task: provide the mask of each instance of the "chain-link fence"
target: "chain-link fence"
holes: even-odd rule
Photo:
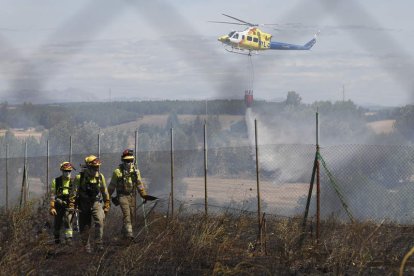
[[[332,216],[347,220],[346,206],[353,217],[358,220],[388,220],[410,224],[413,220],[414,202],[410,199],[414,193],[414,148],[409,146],[371,145],[340,145],[320,148],[321,218]],[[209,212],[236,211],[256,212],[258,207],[257,200],[257,183],[255,146],[207,147],[207,179],[204,174],[204,151],[202,141],[198,149],[165,149],[154,151],[140,151],[138,146],[138,166],[150,193],[164,200],[167,209],[171,191],[171,170],[174,169],[174,206],[184,211],[205,211],[205,183],[207,183],[207,199]],[[259,180],[262,211],[271,214],[291,217],[304,214],[316,150],[315,145],[285,145],[260,145],[258,149],[259,163]],[[27,157],[27,167],[29,198],[38,198],[45,194],[47,185],[51,179],[60,175],[59,164],[70,159],[77,169],[74,173],[80,172],[84,157],[90,154],[98,154],[97,140],[94,145],[88,140],[91,151],[75,150],[86,146],[79,147],[74,140],[72,155],[55,155],[52,150],[49,157],[45,155]],[[3,150],[0,162],[1,184],[1,207],[6,205],[6,183],[8,187],[8,197],[9,207],[18,206],[22,192],[24,165],[24,157],[9,153],[7,160]],[[111,152],[107,151],[99,153],[103,163],[101,170],[109,184],[113,170],[119,165],[121,151]],[[133,135],[116,146],[114,150],[125,148],[135,148]],[[316,208],[315,197],[316,189],[313,190],[309,216],[314,216]],[[173,152],[173,166],[170,164]],[[45,181],[48,173],[49,180]],[[104,141],[104,134],[100,140]]]

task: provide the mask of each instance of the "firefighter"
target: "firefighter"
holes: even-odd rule
[[[79,225],[81,238],[87,252],[91,252],[90,235],[91,222],[93,221],[95,229],[95,243],[98,250],[103,250],[103,240],[104,222],[105,214],[110,210],[110,200],[104,176],[99,171],[101,162],[95,155],[90,155],[85,158],[85,163],[84,170],[75,177],[75,188],[71,198],[71,202],[76,203],[79,209]]]
[[[122,232],[125,238],[129,239],[133,239],[132,216],[134,214],[135,204],[135,191],[137,191],[144,200],[146,200],[147,194],[145,190],[144,185],[141,179],[140,171],[134,166],[134,157],[133,150],[127,149],[123,151],[121,158],[122,163],[114,170],[108,190],[111,197],[116,189],[116,197],[112,198],[115,205],[119,204],[121,208],[123,216],[123,223]]]
[[[70,204],[69,200],[70,194],[73,188],[73,179],[71,179],[71,173],[73,169],[73,165],[69,162],[63,162],[60,166],[60,168],[62,175],[52,180],[51,187],[50,212],[51,215],[54,216],[54,235],[55,243],[58,244],[60,243],[60,231],[63,221],[64,228],[64,232],[66,243],[70,245],[72,242],[72,227],[71,223],[73,214],[73,204]]]

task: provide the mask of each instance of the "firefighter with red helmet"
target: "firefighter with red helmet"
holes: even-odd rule
[[[53,179],[51,184],[50,213],[54,218],[54,235],[55,243],[58,244],[60,243],[60,231],[63,222],[64,228],[64,233],[65,239],[67,244],[71,244],[73,232],[71,223],[72,219],[73,213],[72,211],[73,207],[70,203],[69,197],[73,188],[73,179],[71,179],[71,173],[73,169],[73,165],[69,162],[65,161],[60,165],[60,169],[62,174],[58,177]]]
[[[87,252],[91,252],[90,236],[90,232],[92,220],[95,228],[95,243],[98,250],[103,250],[103,240],[104,222],[105,214],[110,210],[110,200],[104,176],[99,171],[101,161],[95,155],[90,155],[85,158],[85,163],[84,170],[75,176],[75,188],[71,198],[71,203],[76,203],[79,209],[79,223],[81,238],[85,246]]]
[[[116,191],[116,197],[112,198],[115,205],[119,204],[121,208],[123,216],[123,223],[122,232],[125,238],[133,239],[132,218],[136,204],[135,199],[135,191],[137,191],[144,200],[147,196],[144,185],[141,178],[140,171],[134,166],[134,155],[133,150],[127,149],[122,152],[121,160],[122,162],[113,172],[110,184],[108,189],[110,196]]]

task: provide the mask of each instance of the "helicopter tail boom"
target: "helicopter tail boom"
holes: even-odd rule
[[[312,39],[303,45],[299,45],[286,43],[280,42],[271,42],[270,45],[270,49],[277,50],[309,50],[315,45],[317,37],[319,33],[318,31]]]

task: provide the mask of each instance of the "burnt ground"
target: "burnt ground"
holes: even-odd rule
[[[71,247],[64,244],[57,245],[53,243],[50,224],[51,219],[44,211],[16,210],[1,215],[1,226],[0,271],[5,274],[64,275],[104,275],[123,274],[146,275],[290,275],[397,275],[404,255],[414,246],[414,227],[385,222],[379,223],[367,222],[345,223],[332,218],[322,222],[319,243],[315,239],[315,225],[311,225],[306,228],[306,237],[300,246],[302,219],[294,218],[267,217],[263,229],[262,244],[258,238],[257,218],[249,214],[234,214],[227,213],[209,216],[177,214],[174,220],[154,211],[148,219],[148,228],[143,228],[141,223],[135,225],[136,238],[134,242],[125,241],[120,237],[121,218],[115,214],[107,218],[106,222],[104,250],[87,253],[81,243],[77,233],[74,238],[74,243]],[[405,267],[406,275],[414,274],[414,263],[411,257]]]

